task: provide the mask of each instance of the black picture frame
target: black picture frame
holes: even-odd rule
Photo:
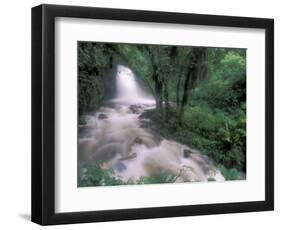
[[[202,215],[274,210],[274,204],[274,20],[270,19],[239,17],[178,13],[101,8],[54,5],[40,5],[32,8],[32,207],[31,211],[33,222],[43,225],[63,224],[91,222],[125,220],[136,219]],[[55,17],[63,17],[97,19],[119,20],[145,22],[202,25],[265,29],[265,84],[266,100],[265,111],[266,122],[265,133],[265,201],[194,205],[165,207],[96,211],[61,213],[55,213],[55,86],[55,29]]]

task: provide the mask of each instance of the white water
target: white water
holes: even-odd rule
[[[151,104],[155,103],[155,102],[152,96],[147,93],[146,93],[141,89],[136,80],[136,78],[133,72],[128,68],[124,66],[120,65],[117,66],[116,81],[116,87],[117,93],[116,98],[112,101],[124,104]]]
[[[95,164],[101,161],[103,162],[100,166],[104,168],[112,168],[115,176],[125,181],[131,180],[135,182],[142,176],[156,176],[161,172],[165,172],[173,175],[177,178],[175,182],[207,181],[211,178],[217,181],[224,181],[224,178],[218,169],[214,167],[210,159],[198,151],[187,146],[173,141],[164,139],[152,132],[148,125],[142,126],[150,120],[138,118],[144,111],[155,107],[155,101],[140,88],[132,71],[124,66],[118,66],[117,79],[117,97],[106,106],[102,107],[93,115],[87,116],[87,124],[83,126],[79,136],[79,163],[82,168],[84,164]]]

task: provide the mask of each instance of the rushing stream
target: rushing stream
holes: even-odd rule
[[[155,108],[155,102],[152,97],[143,91],[139,86],[132,71],[124,66],[118,66],[116,77],[117,93],[116,98],[107,102],[97,111],[84,117],[86,123],[79,126],[79,169],[85,164],[103,162],[100,167],[105,168],[113,168],[114,176],[126,182],[128,180],[136,182],[142,176],[154,176],[162,172],[168,173],[177,176],[176,182],[206,181],[210,180],[223,181],[225,180],[219,170],[213,165],[211,160],[205,155],[196,150],[184,145],[171,140],[164,139],[152,131],[148,125],[149,119],[141,119],[140,116],[144,111]],[[78,171],[82,175],[82,169]]]

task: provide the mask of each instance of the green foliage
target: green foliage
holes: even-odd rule
[[[207,154],[215,160],[215,162],[220,163],[228,167],[235,167],[242,170],[245,166],[246,144],[246,122],[245,113],[241,110],[237,111],[234,116],[220,110],[212,110],[206,105],[204,106],[198,106],[190,108],[187,113],[185,122],[190,133],[189,140],[191,145],[199,149]]]
[[[185,116],[189,131],[192,133],[191,144],[210,155],[216,162],[222,164],[228,168],[234,167],[240,170],[245,170],[246,154],[246,69],[245,57],[240,52],[232,51],[224,51],[225,55],[221,59],[214,69],[209,79],[198,87],[193,93],[189,108],[186,112]]]
[[[81,114],[87,111],[97,109],[100,105],[104,96],[104,81],[103,77],[106,71],[110,68],[111,62],[111,55],[112,51],[105,44],[84,42],[78,42],[78,68],[79,90],[79,113]]]
[[[245,179],[245,176],[241,173],[235,168],[232,168],[228,169],[223,166],[224,165],[219,165],[219,168],[222,174],[225,178],[227,180],[240,180]]]
[[[102,169],[99,165],[96,164],[92,165],[86,166],[81,169],[82,170],[81,175],[82,175],[81,178],[78,179],[78,186],[80,187],[95,186],[114,185],[120,185],[124,184],[120,179],[113,177],[113,171],[110,169]]]
[[[244,78],[245,74],[246,64],[246,59],[238,53],[233,51],[229,51],[221,61],[219,71],[221,76],[225,79],[230,78],[235,81],[237,79]]]
[[[148,177],[146,176],[140,177],[137,183],[138,184],[152,184],[169,183],[174,183],[176,179],[176,176],[166,173],[159,173],[159,174],[153,177]]]
[[[177,177],[173,175],[168,173],[163,172],[156,175],[152,177],[144,176],[139,178],[135,183],[131,180],[129,180],[125,182],[115,177],[112,169],[105,169],[101,168],[98,164],[94,164],[92,165],[84,166],[81,170],[82,170],[80,174],[81,175],[78,179],[78,185],[79,187],[100,186],[104,186],[108,185],[112,186],[116,185],[141,184],[151,184],[170,183],[174,183]]]
[[[176,108],[169,110],[168,119],[164,119],[156,110],[147,111],[143,116],[151,119],[156,125],[156,129],[163,137],[177,141],[191,146],[210,156],[216,164],[221,164],[230,169],[235,168],[238,170],[246,170],[246,81],[245,76],[246,70],[245,61],[245,57],[241,51],[223,49],[223,50],[218,49],[211,52],[214,57],[209,63],[210,72],[207,80],[203,81],[192,91],[190,100],[185,110],[182,122],[178,122]],[[219,60],[215,60],[215,54],[218,51]]]
[[[210,78],[206,81],[200,84],[196,91],[192,94],[193,102],[197,104],[202,102],[207,103],[210,107],[218,109],[229,112],[233,112],[237,107],[241,106],[241,103],[245,102],[246,98],[246,66],[245,59],[242,55],[241,57],[237,52],[231,51],[226,53],[224,58],[221,59],[220,63],[217,64],[216,68],[212,67],[213,70],[211,71]]]

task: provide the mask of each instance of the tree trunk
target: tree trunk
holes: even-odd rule
[[[168,90],[168,86],[166,81],[165,80],[163,84],[164,86],[164,94],[165,110],[165,115],[164,113],[165,117],[165,120],[167,120],[169,112],[169,97]]]
[[[207,50],[204,48],[197,48],[199,49],[194,49],[194,50],[190,58],[190,62],[184,83],[183,90],[183,94],[179,111],[179,122],[182,123],[184,114],[185,108],[188,102],[188,99],[190,92],[194,87],[198,79],[206,78],[207,73],[207,69],[206,65],[208,56],[207,55]]]
[[[176,91],[176,105],[178,109],[180,106],[180,89],[182,81],[182,75],[181,73],[177,82]]]
[[[179,122],[182,123],[183,119],[183,117],[186,105],[187,105],[189,95],[192,83],[194,79],[193,80],[195,69],[191,67],[187,73],[184,84],[183,89],[183,94],[180,106],[179,113]]]
[[[162,84],[159,80],[158,75],[157,76],[156,72],[155,70],[153,74],[153,78],[155,85],[155,91],[156,105],[156,109],[159,110],[162,115],[163,107],[163,101],[162,92],[163,88]]]

